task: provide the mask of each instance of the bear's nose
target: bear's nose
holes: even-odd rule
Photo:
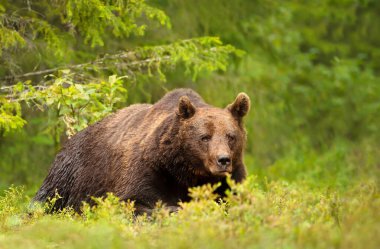
[[[227,166],[231,163],[230,157],[223,155],[224,156],[219,156],[217,160],[217,164],[220,166],[226,167]]]

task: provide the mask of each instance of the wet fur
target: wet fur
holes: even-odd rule
[[[179,99],[185,96],[197,110],[204,108],[214,108],[204,102],[197,93],[189,89],[178,89],[167,94],[159,101],[153,105],[145,104],[132,105],[113,114],[81,131],[71,138],[57,155],[49,172],[41,187],[34,198],[35,201],[43,202],[54,196],[57,191],[62,198],[55,203],[55,209],[61,209],[70,205],[79,212],[82,201],[91,202],[91,196],[97,197],[106,195],[107,192],[112,192],[123,200],[134,199],[138,213],[147,212],[154,207],[156,202],[161,200],[168,206],[177,206],[179,201],[189,201],[188,188],[208,183],[224,182],[218,192],[222,192],[227,188],[224,177],[216,176],[206,173],[199,168],[196,155],[189,154],[183,140],[185,139],[186,135],[182,126],[187,124],[183,121],[182,111],[189,111],[185,102],[184,109],[178,108]],[[245,141],[245,133],[239,118],[237,118],[239,129],[242,139],[235,154],[235,167],[231,177],[240,183],[245,177],[246,173],[242,160],[242,152]]]

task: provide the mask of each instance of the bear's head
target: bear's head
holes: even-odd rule
[[[195,174],[201,176],[214,176],[221,177],[233,171],[241,163],[242,157],[242,153],[246,138],[246,134],[243,125],[242,119],[246,115],[250,108],[250,100],[247,94],[239,93],[234,102],[228,105],[225,109],[221,109],[209,106],[205,107],[196,107],[187,96],[182,96],[179,100],[177,114],[180,119],[180,126],[179,133],[184,155],[183,156],[187,163]]]

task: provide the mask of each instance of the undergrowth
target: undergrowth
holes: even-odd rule
[[[0,248],[209,248],[364,248],[378,248],[380,241],[380,201],[378,187],[376,180],[359,181],[343,191],[330,188],[315,188],[300,182],[291,183],[279,180],[262,183],[255,176],[251,176],[242,184],[231,183],[232,187],[224,201],[216,202],[213,192],[214,187],[208,185],[190,190],[194,201],[181,204],[181,209],[176,213],[170,213],[160,202],[151,216],[134,216],[133,202],[120,202],[116,196],[110,194],[105,198],[95,198],[96,206],[83,205],[82,213],[78,214],[69,208],[52,214],[45,213],[49,205],[31,205],[22,187],[10,187],[0,199]]]

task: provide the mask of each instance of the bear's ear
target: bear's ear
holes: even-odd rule
[[[239,119],[245,116],[248,112],[250,108],[250,99],[248,95],[244,93],[239,93],[236,98],[234,102],[228,105],[227,108],[231,113],[234,117],[239,118]]]
[[[187,96],[181,96],[178,103],[178,108],[177,115],[178,115],[182,118],[187,119],[192,117],[195,113],[196,109]]]

